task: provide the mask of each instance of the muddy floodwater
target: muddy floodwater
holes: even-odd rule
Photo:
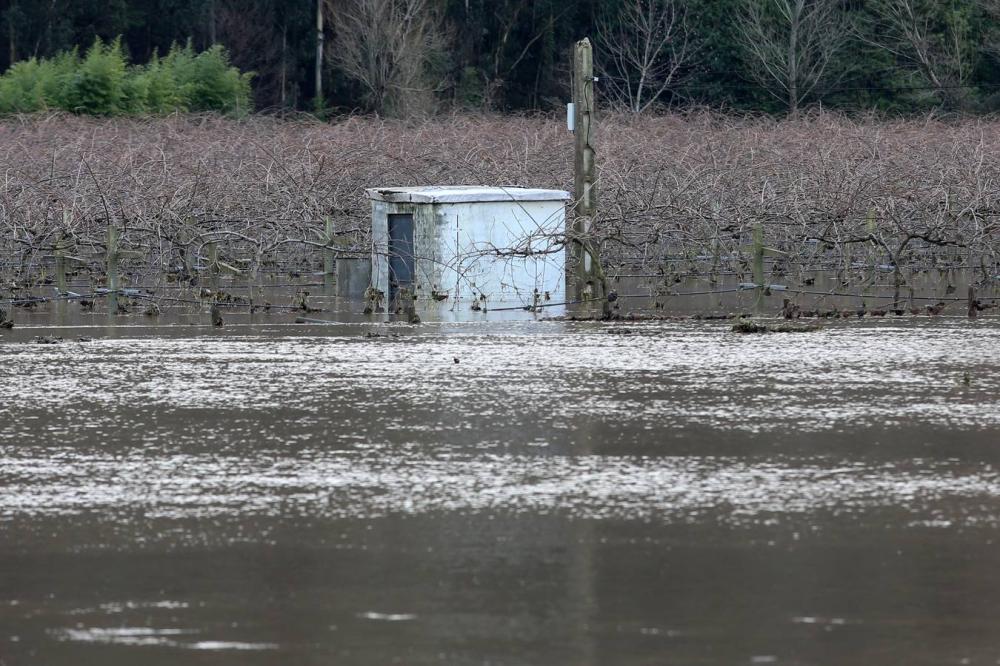
[[[362,320],[331,326],[295,325],[292,316],[231,317],[221,331],[205,326],[206,315],[154,325],[135,315],[113,324],[20,313],[16,329],[0,333],[0,663],[61,665],[258,664],[712,664],[1000,664],[1000,321],[913,317],[829,323],[821,332],[740,336],[725,322],[595,323],[497,320],[377,326]],[[65,337],[61,344],[33,344],[39,334]]]

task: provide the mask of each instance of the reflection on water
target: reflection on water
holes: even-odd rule
[[[317,517],[355,519],[446,511],[528,513],[562,511],[577,517],[683,522],[707,520],[706,511],[725,523],[752,522],[824,511],[836,515],[858,514],[881,506],[910,511],[918,521],[929,503],[939,504],[935,523],[996,524],[992,503],[1000,496],[1000,477],[990,464],[972,472],[964,463],[923,459],[877,464],[825,461],[821,464],[766,459],[752,462],[730,457],[659,457],[463,455],[405,453],[374,447],[355,454],[300,451],[294,461],[176,454],[165,456],[137,453],[116,457],[79,456],[65,451],[52,452],[55,460],[15,455],[3,457],[4,502],[1,517],[69,516],[96,511],[126,520],[138,511],[146,519],[234,518],[241,516]]]
[[[837,323],[809,335],[740,336],[709,322],[610,325],[556,322],[432,323],[417,327],[355,323],[324,327],[295,326],[288,317],[263,323],[233,318],[222,332],[178,320],[161,327],[32,328],[30,322],[0,337],[0,656],[4,664],[146,663],[262,663],[689,664],[998,663],[1000,646],[991,628],[1000,607],[1000,576],[995,571],[1000,483],[1000,325],[990,320],[924,319]],[[30,344],[41,333],[65,336],[63,344]]]

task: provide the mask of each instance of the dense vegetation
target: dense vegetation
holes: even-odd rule
[[[226,50],[218,45],[196,55],[190,45],[184,48],[174,46],[162,60],[156,54],[145,66],[129,66],[123,52],[120,39],[105,45],[99,38],[81,58],[75,48],[50,59],[32,59],[16,63],[0,78],[0,113],[27,113],[53,109],[92,115],[163,114],[179,111],[215,111],[240,114],[250,109],[250,74],[243,74],[229,65]]]
[[[209,50],[215,44],[225,45],[237,69],[253,73],[253,98],[257,109],[297,109],[370,110],[395,116],[454,108],[490,110],[549,110],[559,107],[568,97],[569,49],[575,40],[588,35],[596,42],[603,101],[636,111],[674,105],[782,113],[817,104],[846,110],[871,109],[908,113],[937,109],[987,113],[1000,107],[1000,4],[995,0],[533,0],[7,0],[0,5],[0,70],[24,60],[7,78],[0,102],[6,111],[36,107],[40,98],[49,106],[102,113],[236,107],[247,81],[219,73],[213,84],[192,92],[182,70],[208,64],[223,73],[223,52]],[[317,1],[323,2],[325,49],[320,68],[323,97],[315,99]],[[653,47],[654,61],[638,62],[620,49],[645,39]],[[111,93],[93,99],[87,89],[94,80],[117,81]],[[787,62],[789,34],[798,36],[795,62]],[[190,42],[195,50],[208,50],[205,57],[171,46]],[[132,62],[149,65],[123,70],[118,50]],[[92,49],[78,60],[72,49]],[[634,88],[644,73],[645,92]],[[105,45],[90,48],[99,37]]]
[[[0,132],[0,162],[9,165],[0,188],[0,281],[29,279],[48,269],[58,245],[97,281],[104,279],[101,257],[110,225],[118,229],[122,248],[132,250],[127,272],[155,277],[187,263],[207,263],[209,242],[217,248],[219,261],[251,274],[278,258],[292,259],[303,272],[322,258],[327,220],[332,221],[336,251],[364,256],[370,252],[370,206],[364,188],[385,184],[522,184],[564,189],[572,180],[572,137],[558,119],[477,114],[402,121],[355,116],[335,123],[254,116],[239,121],[220,117],[175,115],[162,119],[98,119],[60,115],[18,123],[17,132]],[[890,121],[817,112],[794,119],[738,119],[718,113],[652,115],[608,114],[599,127],[602,165],[600,204],[592,233],[609,274],[649,274],[656,289],[672,289],[679,276],[695,271],[750,277],[748,253],[754,227],[761,226],[765,245],[785,253],[784,271],[828,270],[848,285],[867,283],[880,275],[902,286],[923,270],[973,264],[977,280],[993,280],[1000,270],[1000,122],[991,119]],[[561,248],[567,239],[560,233],[551,238],[553,250]]]

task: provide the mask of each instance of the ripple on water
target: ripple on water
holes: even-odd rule
[[[752,433],[843,432],[845,444],[866,427],[920,426],[989,431],[1000,427],[999,326],[832,327],[811,335],[738,336],[721,327],[687,324],[637,325],[634,336],[608,336],[595,327],[539,325],[536,331],[501,325],[465,334],[427,325],[418,336],[390,341],[347,337],[287,336],[109,339],[82,346],[0,345],[0,417],[8,426],[0,431],[0,517],[141,511],[147,517],[272,515],[362,516],[443,511],[563,511],[575,516],[685,520],[706,509],[720,512],[735,522],[775,513],[852,512],[880,506],[953,508],[913,517],[915,521],[970,520],[971,509],[1000,497],[997,475],[991,466],[964,467],[946,460],[856,461],[834,449],[781,457],[759,450],[748,456],[677,456],[657,432]],[[561,432],[583,437],[582,421],[600,438],[647,443],[653,455],[597,455],[536,444]],[[529,456],[505,452],[512,441],[532,449]]]
[[[275,650],[280,647],[274,643],[209,640],[193,640],[201,631],[193,629],[135,627],[88,627],[82,628],[53,629],[49,632],[56,640],[83,643],[93,643],[137,647],[150,646],[213,651],[250,651]]]
[[[984,428],[1000,427],[1000,410],[994,409],[1000,378],[994,351],[1000,341],[1000,327],[838,328],[801,336],[736,336],[716,327],[666,325],[640,328],[642,335],[614,336],[573,332],[499,335],[428,335],[397,342],[339,337],[261,337],[107,340],[78,349],[67,346],[24,350],[23,346],[0,345],[5,374],[14,380],[0,383],[0,413],[10,417],[44,407],[51,416],[37,425],[60,427],[58,412],[74,411],[79,428],[106,413],[119,418],[138,408],[222,410],[238,414],[250,410],[297,411],[304,415],[364,411],[373,416],[405,411],[411,423],[427,429],[457,427],[442,416],[464,415],[484,427],[522,417],[549,424],[583,415],[615,414],[626,429],[630,422],[674,427],[697,426],[748,432],[776,431],[793,425],[803,433],[853,425],[919,420],[928,423]],[[967,387],[961,381],[967,371],[972,379]],[[0,433],[0,442],[18,434]]]
[[[965,515],[969,507],[993,504],[1000,496],[1000,476],[988,465],[971,471],[959,463],[918,459],[904,463],[866,463],[843,461],[837,466],[790,461],[747,461],[736,457],[482,456],[399,454],[390,449],[380,448],[353,453],[303,452],[293,461],[178,454],[157,458],[141,452],[125,457],[63,457],[57,460],[0,452],[3,484],[0,488],[0,516],[53,516],[95,512],[110,516],[140,512],[147,518],[202,518],[220,516],[283,516],[368,517],[448,511],[565,512],[578,517],[683,521],[715,510],[726,522],[752,522],[774,514],[803,514],[820,511],[848,514],[888,506],[919,512],[929,506],[952,506],[955,520],[984,519],[990,514]]]

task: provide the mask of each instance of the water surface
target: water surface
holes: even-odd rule
[[[79,319],[60,329],[42,312],[0,337],[0,652],[4,664],[285,664],[691,664],[998,663],[1000,472],[1000,325],[994,320],[919,317],[831,324],[818,333],[740,337],[725,323],[687,321],[621,325],[547,321],[473,321],[465,323],[294,325],[290,315],[251,320],[234,316],[222,331],[205,326],[202,317],[153,327],[137,316],[109,328]],[[66,337],[62,344],[33,344],[42,333]]]

